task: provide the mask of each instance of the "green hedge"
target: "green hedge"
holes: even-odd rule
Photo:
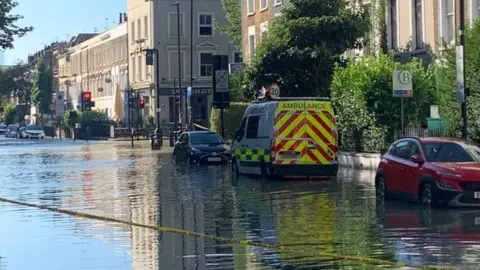
[[[235,131],[240,127],[241,121],[244,113],[249,104],[250,103],[236,102],[232,102],[229,109],[224,110],[225,132],[225,140],[233,139]],[[221,135],[220,111],[219,109],[212,109],[210,123],[211,130]]]

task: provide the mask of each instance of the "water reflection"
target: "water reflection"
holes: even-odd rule
[[[290,181],[267,182],[242,176],[233,185],[229,168],[225,166],[189,166],[173,164],[169,153],[152,152],[146,148],[130,148],[109,143],[101,144],[63,146],[49,149],[44,146],[27,148],[12,148],[0,152],[0,194],[6,197],[83,211],[138,223],[178,228],[229,238],[244,239],[326,252],[424,264],[477,265],[480,261],[480,211],[437,210],[428,213],[415,205],[387,201],[377,206],[373,184],[374,172],[340,171],[336,180]],[[375,267],[352,262],[314,258],[300,254],[282,253],[261,248],[241,246],[140,228],[73,217],[10,205],[1,205],[0,210],[0,268],[7,263],[10,269],[66,269],[83,267],[87,269],[267,269],[373,269]],[[60,247],[61,251],[49,256],[52,250]]]

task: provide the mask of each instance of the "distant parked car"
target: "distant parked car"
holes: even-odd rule
[[[5,134],[5,137],[14,138],[18,137],[17,136],[17,134],[19,127],[19,125],[15,124],[14,124],[7,126],[7,130]]]
[[[7,130],[7,125],[0,123],[0,134],[5,134],[6,128]]]
[[[45,138],[45,134],[42,127],[38,125],[27,125],[25,131],[25,135],[27,139],[43,139]]]

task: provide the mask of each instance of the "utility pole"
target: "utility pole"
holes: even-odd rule
[[[190,22],[191,29],[190,34],[190,86],[193,92],[193,46],[193,40],[194,22],[193,24],[194,17],[193,13],[194,11],[193,0],[190,0],[190,11],[191,15]],[[185,104],[186,118],[186,123],[187,123],[190,130],[192,130],[193,125],[191,122],[192,120],[190,116],[192,112],[188,110],[189,105],[187,99]]]
[[[178,75],[179,95],[179,112],[180,116],[179,118],[180,128],[182,125],[182,116],[181,112],[182,104],[182,83],[181,85],[182,77],[181,55],[180,44],[180,16],[179,18],[180,13],[179,6],[179,2],[176,2],[172,4],[169,4],[169,6],[176,6],[177,24],[177,43],[178,63]]]
[[[468,88],[466,83],[465,74],[466,74],[465,69],[465,0],[460,0],[459,17],[460,22],[459,29],[460,46],[457,46],[457,99],[461,104],[461,124],[462,138],[467,139],[468,137],[467,121],[468,119],[467,110]],[[458,60],[461,56],[461,61]]]

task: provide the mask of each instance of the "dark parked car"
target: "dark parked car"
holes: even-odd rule
[[[5,137],[14,138],[18,137],[17,136],[17,133],[20,126],[16,124],[13,124],[8,126],[5,132]]]
[[[397,197],[409,200],[419,201],[428,206],[471,206],[476,207],[480,206],[480,148],[469,141],[453,138],[418,138],[412,137],[401,139],[393,143],[388,150],[382,157],[376,173],[376,190],[378,198],[391,197]]]
[[[5,132],[7,128],[7,126],[3,124],[0,124],[0,134],[5,134]]]
[[[176,160],[186,161],[192,164],[203,163],[228,163],[230,160],[230,149],[223,138],[214,132],[204,131],[189,131],[183,133],[175,144],[173,154]]]

